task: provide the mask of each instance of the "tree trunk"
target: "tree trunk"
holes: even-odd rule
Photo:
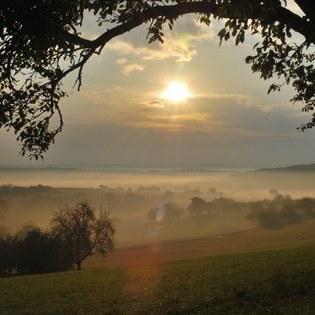
[[[81,261],[78,261],[77,264],[77,270],[81,270]]]

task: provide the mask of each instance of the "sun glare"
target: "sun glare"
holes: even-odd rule
[[[185,101],[187,99],[193,96],[192,94],[187,87],[185,83],[177,81],[173,81],[168,83],[167,88],[161,93],[162,98],[174,103],[179,102]]]

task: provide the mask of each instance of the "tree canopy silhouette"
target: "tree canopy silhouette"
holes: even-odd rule
[[[86,200],[78,203],[73,207],[66,206],[59,212],[55,214],[51,222],[53,234],[58,238],[63,239],[67,246],[67,250],[70,254],[72,261],[76,265],[78,270],[81,270],[82,261],[95,252],[98,252],[104,256],[113,249],[113,239],[115,231],[114,225],[109,217],[109,211],[101,211],[99,217],[95,215],[94,210]]]
[[[315,33],[315,2],[311,0],[290,0],[303,12],[299,14],[292,11],[285,0],[143,0],[27,0],[2,0],[0,4],[0,128],[13,129],[22,145],[22,154],[37,158],[42,157],[64,125],[59,101],[67,95],[62,86],[62,82],[69,74],[76,72],[75,86],[80,90],[84,66],[93,55],[101,53],[106,44],[114,38],[144,24],[148,24],[148,41],[152,42],[157,40],[163,42],[163,33],[166,25],[171,29],[177,19],[186,14],[194,13],[199,22],[209,25],[214,20],[222,20],[222,29],[218,34],[221,41],[234,40],[236,45],[244,42],[247,34],[259,34],[253,55],[246,58],[246,62],[250,64],[253,72],[259,72],[263,79],[277,78],[276,83],[271,84],[268,92],[280,90],[283,85],[290,84],[296,90],[292,102],[302,102],[302,110],[310,113],[310,120],[298,128],[302,130],[314,127],[315,85],[314,55]],[[81,31],[86,15],[93,13],[98,23],[99,35],[94,39],[83,37]],[[291,38],[293,34],[300,34],[300,39],[296,42]],[[59,118],[58,124],[52,123],[55,116]]]

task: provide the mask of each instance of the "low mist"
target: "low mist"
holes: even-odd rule
[[[199,238],[260,227],[268,229],[281,228],[290,224],[298,224],[303,221],[314,217],[314,203],[311,183],[315,178],[315,174],[303,173],[240,172],[216,171],[110,171],[84,170],[23,169],[19,170],[0,170],[0,232],[15,232],[27,225],[35,225],[45,229],[49,226],[53,213],[65,205],[72,205],[79,201],[89,200],[96,210],[109,207],[117,229],[116,246],[123,246],[144,243],[155,243],[163,241]]]

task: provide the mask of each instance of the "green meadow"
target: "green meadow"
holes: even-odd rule
[[[295,247],[200,258],[165,262],[154,264],[97,267],[87,268],[79,272],[75,271],[61,273],[0,278],[0,314],[142,314],[314,314],[315,304],[315,245]]]
[[[7,207],[1,217],[8,231],[17,230],[27,223],[47,227],[53,211],[58,210],[58,206],[84,199],[93,200],[96,206],[110,201],[114,206],[113,217],[117,225],[117,236],[116,249],[105,258],[94,255],[83,262],[83,270],[39,275],[11,276],[0,278],[0,315],[63,315],[90,314],[94,315],[111,314],[229,314],[237,315],[250,314],[315,314],[315,218],[311,217],[276,228],[265,229],[246,219],[249,208],[238,210],[226,207],[196,222],[187,213],[181,217],[152,223],[148,218],[149,211],[164,202],[172,202],[187,210],[192,197],[198,196],[208,202],[223,196],[222,187],[228,187],[222,178],[222,183],[211,182],[199,186],[197,190],[182,181],[180,186],[160,187],[151,186],[109,187],[103,185],[97,188],[55,188],[38,185],[30,187],[4,186],[0,192],[0,198]],[[314,182],[314,175],[306,177],[307,181],[282,175],[272,175],[278,182],[264,177],[269,176],[266,172],[260,175],[245,174],[242,182],[237,176],[231,178],[245,191],[236,191],[234,198],[245,203],[271,198],[269,190],[271,181],[285,196],[298,181],[302,186],[301,190],[295,191],[292,198],[315,196],[304,188]],[[161,175],[160,183],[168,181]],[[229,191],[234,191],[235,186],[231,185]],[[284,184],[292,186],[281,186],[280,181]],[[251,175],[256,181],[252,182]]]

